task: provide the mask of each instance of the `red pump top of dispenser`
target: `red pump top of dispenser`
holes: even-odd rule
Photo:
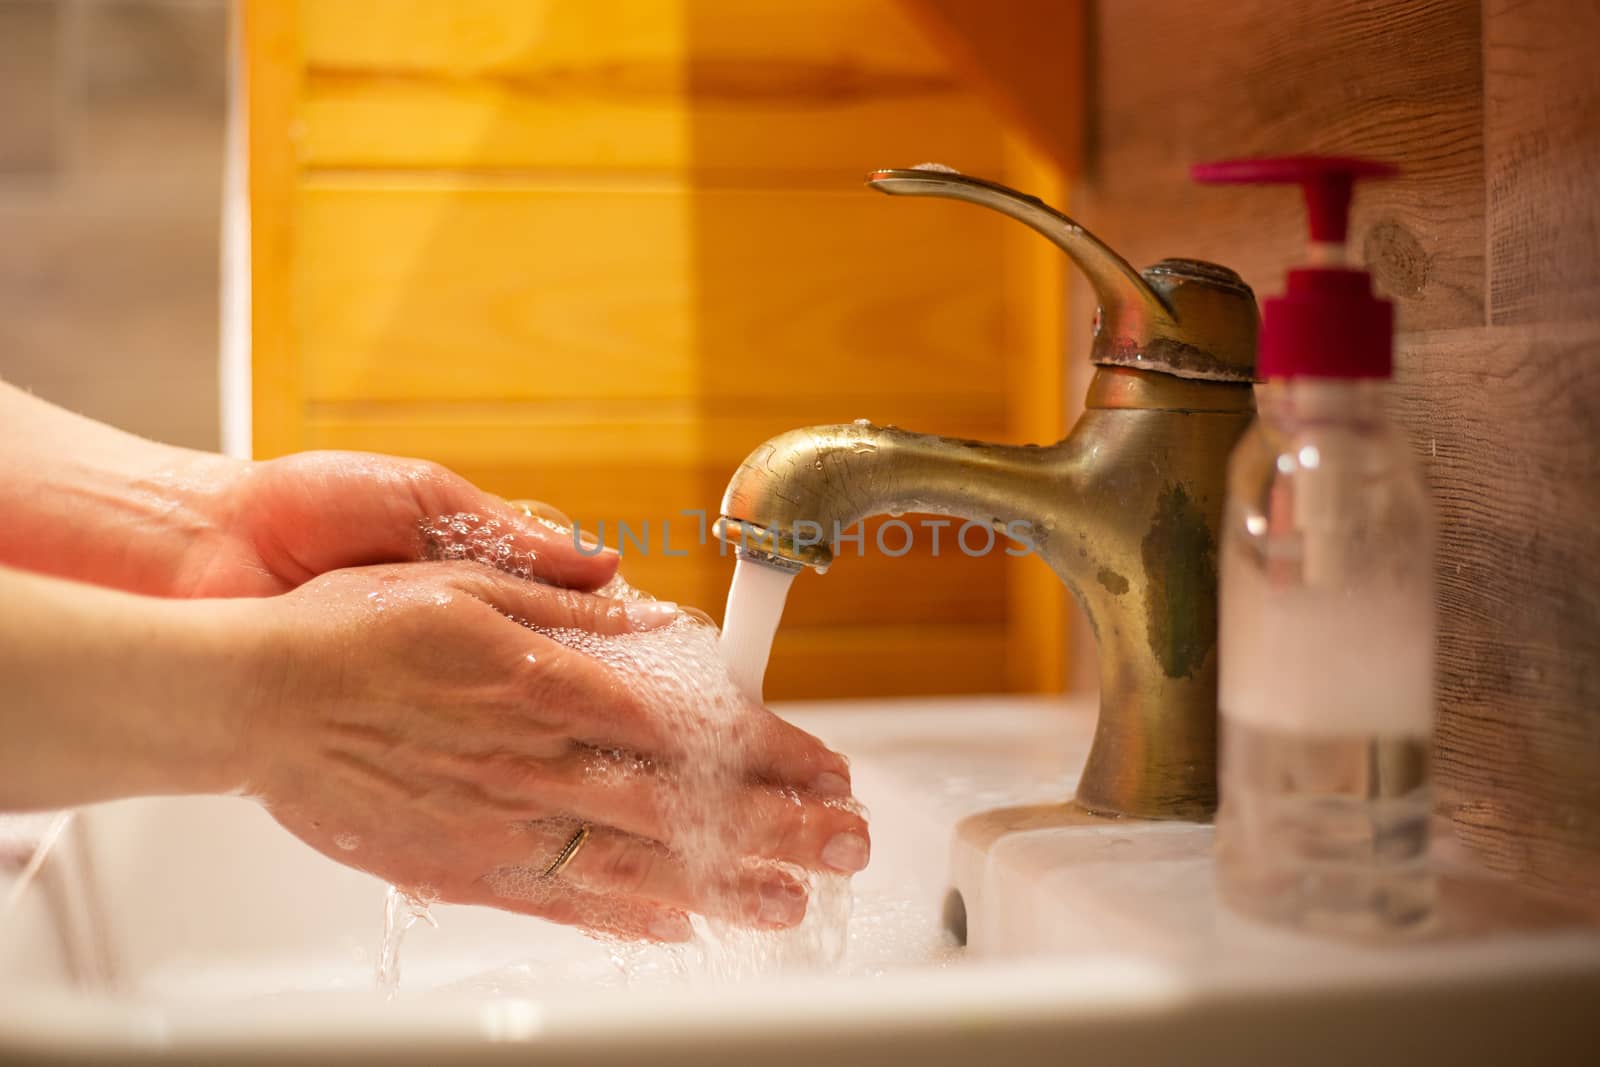
[[[1344,247],[1348,224],[1348,209],[1355,179],[1389,177],[1398,173],[1397,168],[1381,162],[1347,157],[1296,156],[1222,161],[1193,166],[1192,177],[1206,183],[1299,183],[1303,188],[1308,209],[1312,264],[1289,270],[1285,294],[1265,299],[1257,364],[1260,375],[1269,379],[1304,377],[1344,379],[1389,377],[1392,369],[1392,304],[1374,295],[1368,273],[1345,264]]]

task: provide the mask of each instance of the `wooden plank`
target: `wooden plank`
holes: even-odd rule
[[[1063,175],[1076,175],[1081,161],[1083,127],[1085,10],[1081,0],[993,0],[979,5],[966,0],[900,0],[901,6],[939,48],[1020,136]]]
[[[1586,0],[1488,1],[1484,16],[1490,321],[1499,324],[1600,319],[1600,98],[1600,70],[1594,42],[1600,41],[1600,6]]]
[[[556,0],[451,4],[318,1],[304,5],[309,74],[306,116],[308,162],[315,167],[490,168],[627,168],[697,172],[699,179],[748,184],[769,173],[830,188],[853,182],[874,165],[914,163],[940,153],[969,167],[994,169],[1000,153],[992,114],[890,0],[816,0],[799,19],[787,6],[726,0],[576,4]]]
[[[1377,5],[1351,2],[1287,5],[1266,0],[1220,5],[1181,4],[1166,0],[1121,0],[1097,7],[1090,52],[1095,58],[1090,154],[1075,202],[1083,222],[1139,267],[1169,255],[1199,257],[1232,266],[1262,295],[1281,291],[1283,268],[1302,259],[1304,232],[1302,199],[1290,189],[1197,187],[1188,179],[1188,165],[1208,158],[1312,152],[1370,155],[1405,167],[1404,180],[1363,186],[1352,213],[1352,249],[1372,268],[1378,288],[1395,300],[1402,330],[1453,328],[1484,322],[1483,119],[1478,0],[1421,0]]]
[[[1600,520],[1596,480],[1600,457],[1596,418],[1600,408],[1600,327],[1452,331],[1414,338],[1402,349],[1396,409],[1426,465],[1440,523],[1439,610],[1440,615],[1438,781],[1461,835],[1499,867],[1551,887],[1600,889],[1600,712],[1592,696],[1600,690],[1600,560],[1592,541]]]
[[[701,412],[697,406],[593,402],[585,405],[434,405],[361,408],[328,412],[319,408],[305,419],[308,447],[394,452],[419,456],[460,468],[506,466],[537,470],[553,466],[576,468],[635,467],[711,469],[725,479],[753,448],[778,432],[819,422],[842,422],[837,412],[860,411],[866,397],[812,401],[776,398],[765,406],[741,410],[737,405]],[[935,398],[914,403],[903,397],[870,410],[877,421],[960,437],[995,438],[1003,436],[1004,415],[991,404],[967,404]]]
[[[560,0],[299,0],[307,67],[382,72],[432,72],[464,77],[547,71],[586,71],[630,62],[664,71],[639,85],[638,91],[673,96],[695,87],[694,61],[793,62],[797,59],[865,70],[885,70],[934,78],[946,69],[944,60],[890,0],[807,0],[802,18],[790,4],[742,0],[613,0],[603,5]]]
[[[1008,221],[957,203],[898,203],[866,193],[696,193],[536,189],[466,184],[452,190],[312,185],[297,196],[293,285],[296,337],[307,398],[320,401],[357,399],[546,400],[553,398],[747,398],[768,395],[828,397],[845,383],[856,397],[986,395],[1001,403],[1000,379],[983,371],[1001,348],[1000,238]]]
[[[889,628],[858,628],[834,626],[823,628],[780,628],[767,674],[765,696],[769,700],[899,696],[1005,692],[1008,686],[1004,665],[1005,630],[998,626],[913,626]]]
[[[250,0],[244,5],[243,62],[245,84],[250,212],[252,432],[254,456],[264,459],[299,449],[300,354],[290,332],[296,314],[291,286],[295,225],[292,194],[295,166],[292,136],[300,71],[299,35],[293,7],[270,0]]]

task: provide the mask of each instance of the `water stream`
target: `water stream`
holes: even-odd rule
[[[719,651],[736,685],[747,698],[758,702],[762,699],[764,678],[772,646],[791,584],[796,576],[794,572],[741,558],[736,564],[728,595]]]

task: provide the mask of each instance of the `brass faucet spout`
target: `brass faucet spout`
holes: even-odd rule
[[[943,515],[980,522],[1017,541],[1030,537],[1049,497],[1058,496],[1069,473],[1063,447],[1003,446],[860,423],[799,428],[776,436],[753,451],[731,479],[723,499],[719,535],[756,554],[817,568],[830,565],[836,540],[860,520],[876,515],[910,512]]]
[[[757,447],[735,472],[724,495],[717,535],[778,566],[823,568],[832,562],[835,541],[859,520],[878,514],[931,513],[984,523],[1040,556],[1080,601],[1099,645],[1100,717],[1077,791],[1077,802],[1096,812],[1153,818],[1207,818],[1216,804],[1216,548],[1228,455],[1254,415],[1252,384],[1257,318],[1254,296],[1232,270],[1195,260],[1166,259],[1141,273],[1074,221],[1031,196],[939,167],[874,172],[868,184],[886,193],[963,199],[1019,219],[1060,246],[1089,278],[1101,303],[1090,358],[1096,366],[1081,417],[1066,438],[1049,447],[989,444],[860,423],[791,430]]]

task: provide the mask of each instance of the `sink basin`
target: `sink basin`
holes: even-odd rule
[[[1336,943],[1257,927],[1218,908],[1211,893],[1208,825],[1097,820],[1066,808],[1092,732],[1095,710],[1086,701],[957,699],[798,705],[779,710],[853,757],[858,793],[873,813],[874,863],[857,879],[850,947],[838,972],[784,972],[726,986],[661,949],[616,948],[539,921],[485,909],[437,906],[438,929],[415,926],[404,943],[401,994],[387,1003],[374,990],[384,886],[301,845],[247,800],[155,799],[104,805],[81,813],[35,882],[0,919],[0,1062],[48,1062],[145,1055],[195,1063],[311,1055],[320,1062],[453,1063],[527,1058],[537,1049],[540,1062],[692,1062],[758,1055],[765,1064],[899,1060],[965,1063],[984,1056],[1061,1063],[1066,1055],[1188,1064],[1279,1058],[1287,1062],[1560,1062],[1600,1042],[1600,937],[1564,911],[1517,894],[1442,848],[1447,906],[1436,931],[1397,948]]]

